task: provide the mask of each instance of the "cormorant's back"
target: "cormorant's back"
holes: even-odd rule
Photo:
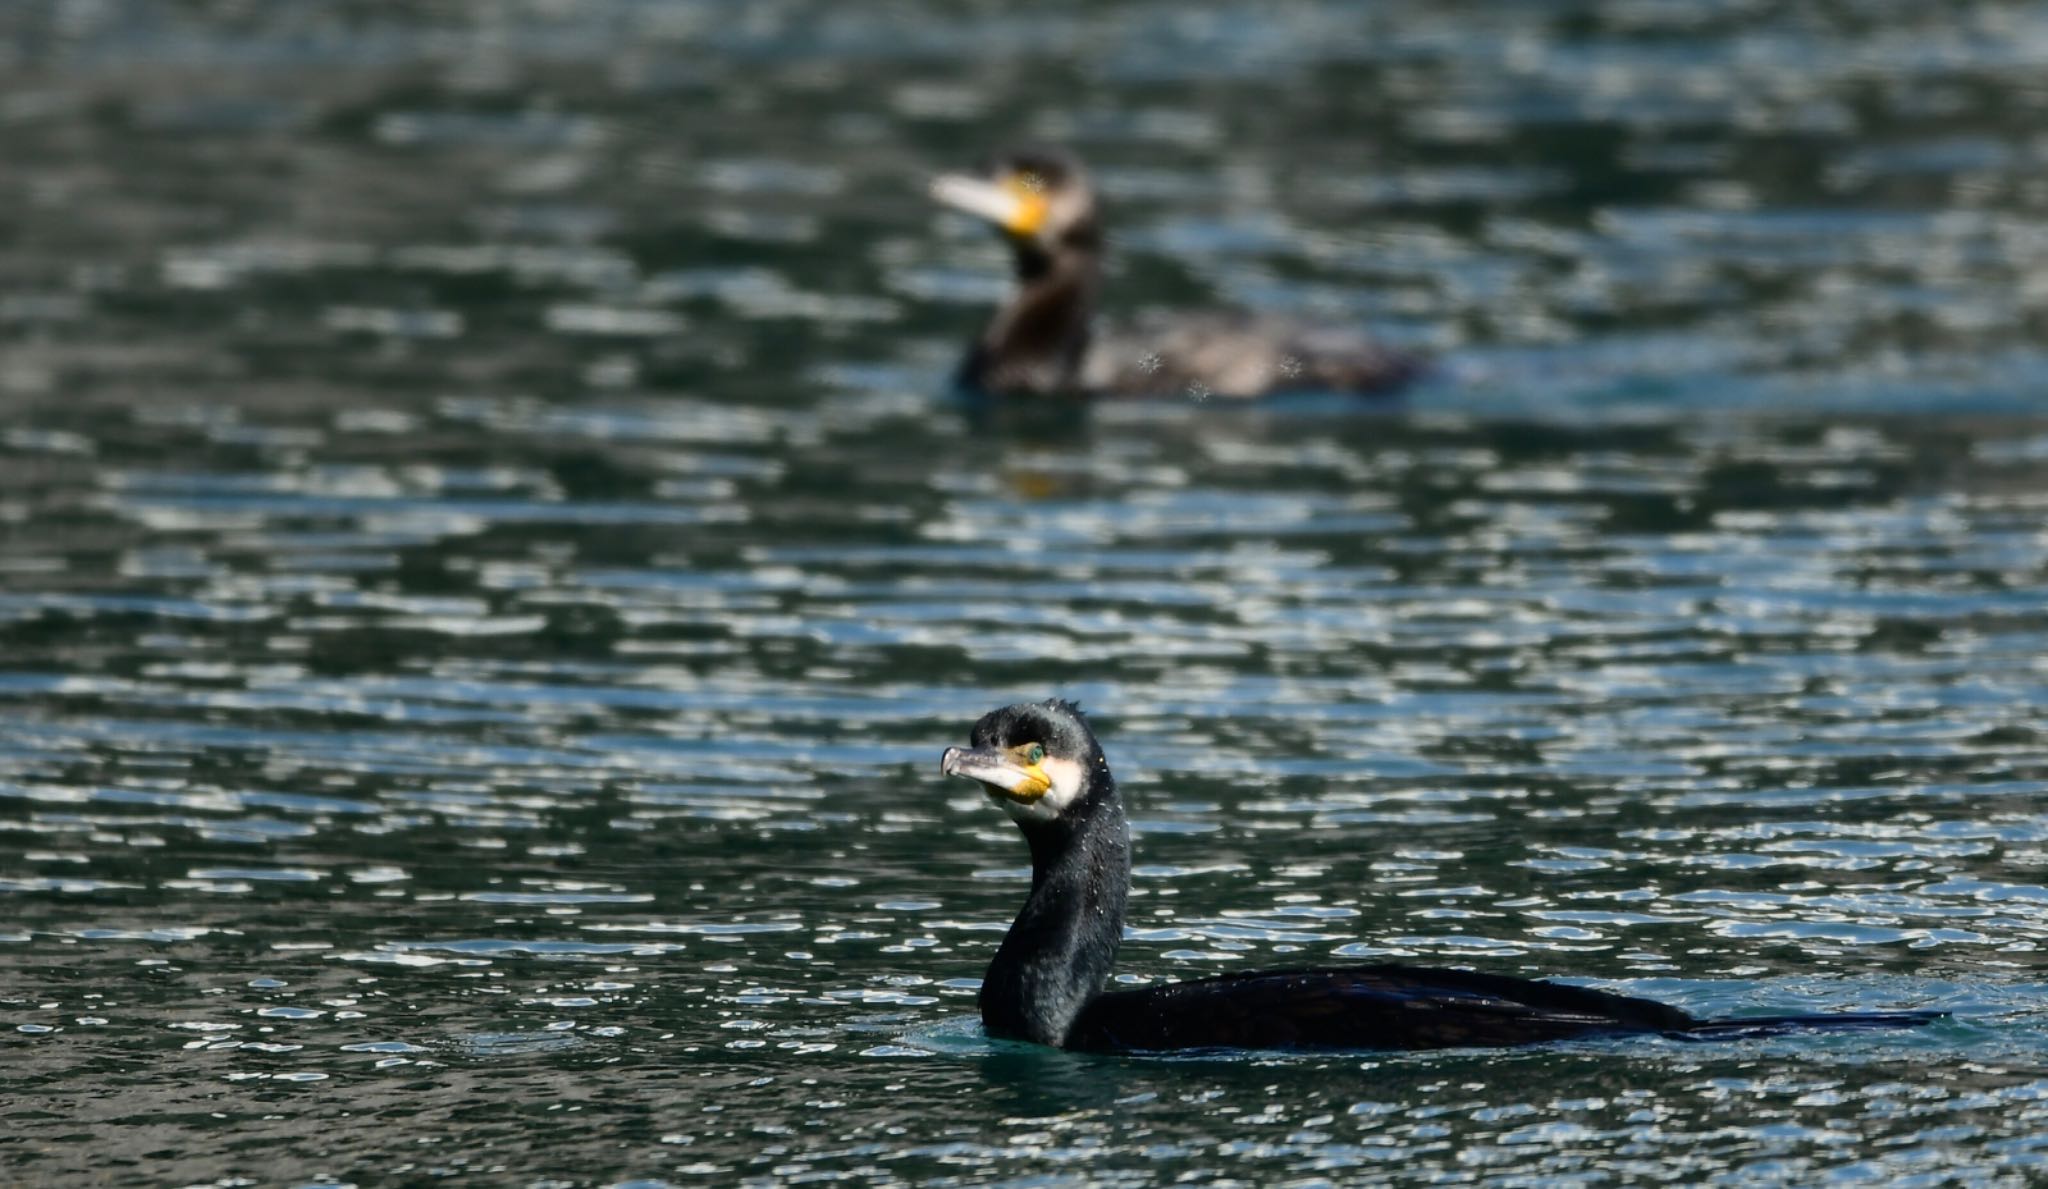
[[[1153,987],[1108,992],[1091,1001],[1069,1034],[1066,1047],[1096,1051],[1206,1048],[1406,1050],[1511,1045],[1613,1034],[1679,1032],[1698,1023],[1690,1014],[1661,1003],[1563,984],[1453,970],[1380,965],[1342,968],[1233,974]]]

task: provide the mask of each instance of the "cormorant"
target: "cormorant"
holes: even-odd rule
[[[1085,1051],[1156,1051],[1218,1048],[1403,1050],[1507,1046],[1580,1038],[1635,1034],[1699,1040],[1747,1037],[1794,1031],[1917,1027],[1942,1017],[1942,1012],[1854,1013],[1703,1019],[1662,1003],[1548,981],[1392,964],[1236,973],[1134,989],[1104,991],[1121,936],[1130,871],[1127,823],[1105,755],[1076,706],[1058,699],[999,708],[973,726],[970,748],[947,748],[941,772],[975,781],[1017,822],[1031,850],[1033,870],[1031,891],[983,978],[979,1010],[988,1034]]]
[[[988,221],[1002,232],[1015,254],[1016,290],[970,347],[954,378],[958,388],[984,394],[1255,397],[1280,392],[1383,394],[1397,390],[1420,373],[1421,361],[1351,330],[1297,325],[1274,317],[1227,313],[1151,317],[1099,335],[1094,328],[1103,241],[1095,197],[1077,160],[1063,151],[1040,148],[1014,151],[995,160],[982,174],[945,174],[930,184],[934,200]]]

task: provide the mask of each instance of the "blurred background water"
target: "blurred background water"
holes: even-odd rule
[[[2048,416],[2048,12],[2028,3],[1495,2],[1049,5],[511,1],[407,5],[76,0],[0,7],[0,1058],[0,1168],[11,1183],[1592,1183],[2038,1183],[2048,1162],[2048,1044],[2040,1036],[2048,848]],[[935,760],[984,709],[1059,692],[1094,708],[1140,832],[1126,978],[1390,957],[1586,979],[1707,1013],[1938,1006],[1958,1018],[1926,1032],[1692,1046],[1645,1040],[1502,1053],[1101,1060],[988,1043],[973,1018],[974,987],[1029,877],[1015,831]],[[1194,401],[976,418],[941,399],[946,369],[1004,285],[999,247],[923,199],[925,177],[1023,136],[1067,142],[1089,157],[1115,219],[1115,306],[1231,303],[1364,324],[1440,360],[1435,380],[1396,408],[1247,411]]]

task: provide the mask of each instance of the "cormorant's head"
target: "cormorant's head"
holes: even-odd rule
[[[1021,824],[1053,821],[1084,796],[1098,778],[1106,777],[1107,769],[1101,750],[1077,706],[1057,698],[1040,703],[1021,703],[988,713],[972,727],[970,748],[948,748],[942,757],[942,773],[976,781]]]
[[[1027,148],[1007,152],[990,161],[975,173],[950,173],[934,179],[929,190],[936,201],[992,223],[1018,248],[1052,253],[1060,249],[1092,249],[1099,245],[1094,197],[1077,159],[1059,149]]]

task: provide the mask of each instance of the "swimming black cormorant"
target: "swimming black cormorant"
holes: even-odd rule
[[[1284,391],[1374,394],[1394,392],[1419,374],[1421,361],[1351,330],[1297,325],[1277,318],[1227,313],[1155,316],[1123,328],[1098,332],[1095,323],[1103,239],[1096,203],[1081,166],[1071,155],[1055,149],[1027,149],[1003,155],[980,174],[944,174],[930,185],[935,200],[990,222],[1003,233],[1015,256],[1016,290],[970,347],[956,374],[958,387],[986,394],[1255,397]]]
[[[1077,707],[1058,699],[996,709],[973,725],[970,748],[947,748],[941,771],[975,781],[1016,820],[1032,852],[1032,890],[984,976],[978,1003],[988,1034],[1089,1052],[1212,1049],[1419,1049],[1504,1046],[1600,1036],[1651,1034],[1684,1039],[1727,1039],[1796,1031],[1916,1027],[1943,1016],[1941,1012],[1844,1013],[1702,1020],[1672,1006],[1597,990],[1515,977],[1390,964],[1229,974],[1137,989],[1103,990],[1119,944],[1131,871],[1127,823],[1105,756]]]

